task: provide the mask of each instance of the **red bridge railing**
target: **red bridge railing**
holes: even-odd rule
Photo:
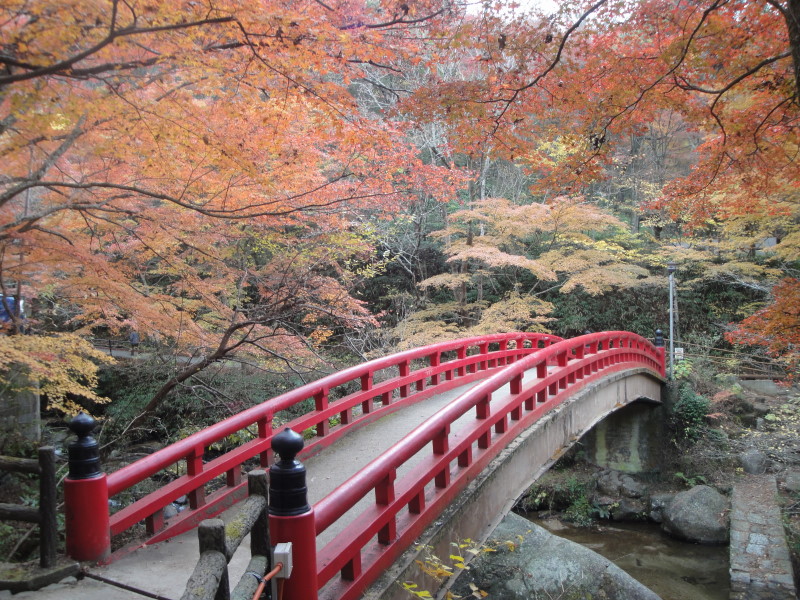
[[[304,555],[305,564],[316,562],[316,573],[310,573],[305,581],[317,581],[320,599],[354,600],[419,537],[422,532],[487,464],[510,442],[543,415],[588,383],[618,371],[643,369],[660,378],[664,377],[664,349],[637,335],[625,332],[604,332],[562,341],[530,355],[497,373],[460,396],[326,497],[314,506],[312,523],[315,535],[322,533],[365,496],[374,493],[375,502],[341,533],[325,546],[316,557]],[[431,452],[398,481],[398,469],[426,446]],[[451,424],[471,411],[475,418],[466,429],[459,430],[456,442],[450,435]],[[317,598],[300,583],[302,592],[293,594],[287,589],[289,600]],[[505,384],[510,384],[510,393],[492,397]],[[283,531],[293,531],[285,523]]]
[[[510,333],[444,342],[383,357],[328,376],[255,406],[107,475],[95,473],[84,479],[66,479],[65,485],[66,502],[72,499],[75,506],[67,506],[67,537],[79,560],[109,560],[110,536],[118,535],[143,522],[151,544],[194,528],[202,520],[218,514],[244,496],[246,488],[242,478],[242,464],[256,457],[263,468],[271,463],[271,441],[274,427],[288,427],[311,436],[301,456],[309,456],[329,445],[348,431],[400,408],[428,397],[490,376],[511,364],[560,340],[558,336],[530,333]],[[168,469],[181,471],[185,473],[153,492],[143,496],[112,515],[97,513],[104,511],[109,498],[131,491],[135,486]],[[253,439],[211,460],[203,460],[208,448],[228,437],[249,430],[256,431]],[[284,424],[275,423],[275,417],[282,411],[299,406],[313,398],[313,406],[304,414]],[[166,523],[163,508],[185,495],[190,507]],[[206,489],[213,480],[225,477],[222,489],[210,492]],[[90,428],[77,434],[85,440]],[[92,512],[82,509],[87,503],[93,507]]]

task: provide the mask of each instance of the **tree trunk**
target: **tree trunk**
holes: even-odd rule
[[[786,22],[789,36],[789,43],[793,62],[794,80],[794,99],[795,103],[800,103],[800,94],[799,90],[800,82],[800,0],[789,0],[784,8],[783,15]]]

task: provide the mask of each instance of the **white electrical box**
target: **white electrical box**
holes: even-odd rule
[[[292,542],[280,543],[276,545],[273,551],[273,565],[277,565],[278,563],[282,563],[283,567],[280,572],[279,571],[275,578],[282,578],[286,579],[290,577],[292,569]]]

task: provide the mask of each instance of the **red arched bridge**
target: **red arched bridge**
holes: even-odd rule
[[[111,554],[111,539],[144,522],[150,545],[189,530],[248,496],[242,471],[272,465],[273,437],[287,428],[303,433],[307,441],[297,457],[306,460],[364,426],[415,403],[448,392],[455,398],[406,433],[390,449],[373,451],[373,459],[308,508],[292,511],[270,510],[269,527],[272,544],[292,542],[293,570],[285,585],[283,600],[354,599],[359,597],[470,487],[476,487],[502,453],[511,465],[509,487],[527,485],[549,465],[555,455],[603,417],[626,403],[644,397],[658,399],[664,375],[664,349],[635,334],[616,331],[590,334],[567,340],[549,335],[530,333],[499,334],[446,342],[402,352],[352,367],[264,402],[107,475],[88,449],[84,457],[81,443],[89,440],[90,426],[74,426],[81,439],[70,448],[70,474],[65,482],[68,554],[74,559],[107,563],[131,551],[128,547]],[[185,473],[113,514],[108,511],[109,499],[124,494],[160,472],[168,469]],[[474,511],[493,511],[495,523],[510,506],[506,489],[505,498],[473,503],[456,519],[467,525],[483,517]],[[247,438],[248,432],[252,439],[219,456],[204,461],[208,448],[229,437]],[[169,519],[164,518],[165,508],[184,495],[188,498],[188,509]],[[578,397],[584,398],[581,413],[564,413],[564,407]],[[279,422],[285,410],[306,411],[287,422]],[[276,447],[286,465],[292,462],[294,452]],[[553,414],[564,414],[564,424],[553,424]],[[450,534],[468,537],[469,527]],[[591,392],[603,388],[612,389],[608,394]],[[540,443],[525,450],[535,437]]]

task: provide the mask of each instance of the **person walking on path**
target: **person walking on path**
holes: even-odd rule
[[[134,356],[140,343],[140,337],[137,331],[134,330],[130,333],[129,340],[131,351],[131,356]]]

